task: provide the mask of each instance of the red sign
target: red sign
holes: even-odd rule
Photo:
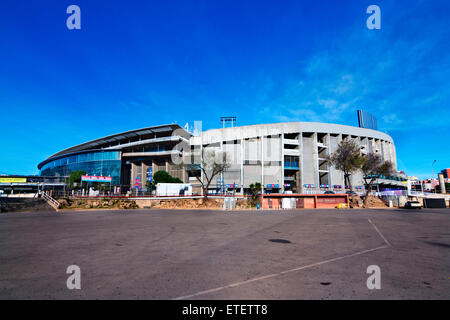
[[[82,175],[81,179],[82,181],[95,182],[104,182],[109,183],[112,181],[112,177],[106,176],[94,176]]]

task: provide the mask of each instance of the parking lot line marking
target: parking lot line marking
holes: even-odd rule
[[[280,272],[267,275],[239,282],[233,283],[228,285],[215,288],[207,290],[184,296],[177,297],[171,300],[180,300],[187,299],[198,296],[210,293],[217,292],[222,290],[239,286],[262,280],[271,278],[290,273],[310,268],[333,262],[352,257],[390,247],[385,245],[381,246],[371,249],[369,249],[350,254],[319,262],[304,266],[302,266]]]
[[[376,226],[369,218],[368,220],[369,222],[374,228],[380,236],[389,247],[393,247],[392,246],[390,243],[383,235]]]

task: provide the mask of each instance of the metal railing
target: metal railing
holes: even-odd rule
[[[46,193],[44,192],[43,193],[42,191],[41,196],[50,206],[52,206],[57,212],[60,206],[60,203],[56,200],[54,199]]]

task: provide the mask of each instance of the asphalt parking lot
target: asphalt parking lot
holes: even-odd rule
[[[151,210],[88,211],[0,214],[0,299],[450,299],[450,209],[425,209],[418,211],[398,210],[318,210],[263,211]],[[81,271],[81,290],[69,290],[66,285],[68,265],[78,265]],[[368,277],[367,268],[371,265],[379,266],[381,273],[381,289],[368,290],[366,283]]]

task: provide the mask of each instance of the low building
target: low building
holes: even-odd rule
[[[441,170],[441,172],[443,175],[445,179],[449,179],[450,177],[450,168],[445,169]]]
[[[59,191],[64,190],[66,183],[66,177],[62,176],[56,176],[16,175],[2,175],[0,178],[0,192],[3,194],[9,194],[11,195],[16,194],[35,193],[39,191],[46,191],[55,190]]]

